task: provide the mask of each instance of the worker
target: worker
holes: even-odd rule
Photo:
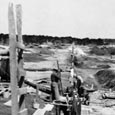
[[[64,101],[66,101],[66,97],[61,96],[59,92],[59,87],[60,83],[59,85],[60,81],[59,83],[60,79],[59,74],[58,75],[58,70],[54,68],[51,75],[51,86],[52,96],[52,100],[58,100],[66,102]],[[63,89],[62,88],[62,90],[63,90]]]
[[[73,84],[74,89],[78,90],[77,91],[79,96],[81,96],[81,86],[83,82],[83,81],[82,77],[76,74],[74,74],[74,81],[73,79],[74,83],[73,82],[74,86]]]
[[[72,86],[67,87],[66,93],[67,92],[69,93],[69,97],[70,96],[74,95],[72,94],[73,90],[77,90],[77,91],[80,97],[81,93],[81,87],[83,82],[83,78],[75,73],[73,73],[73,77],[70,77],[69,81],[71,85]]]
[[[79,97],[83,97],[84,101],[83,103],[86,105],[89,105],[89,101],[90,97],[89,99],[89,94],[85,88],[82,84],[83,84],[83,78],[82,77],[78,75],[74,75],[74,79],[75,77],[74,82],[74,90],[76,87],[77,92],[79,96]]]
[[[62,102],[63,103],[64,101],[66,105],[67,101],[67,100],[66,96],[61,95],[59,91],[59,87],[60,83],[59,85],[60,82],[59,82],[61,78],[59,77],[58,70],[54,68],[51,75],[51,87],[52,97],[52,101],[54,101],[54,100]],[[59,109],[56,109],[56,115],[60,115],[61,110],[64,114],[65,115],[69,115],[68,110],[67,112],[67,107],[65,106],[61,106],[61,104],[59,108],[59,105],[57,108]]]
[[[70,82],[71,86],[66,89],[68,90],[66,90],[70,97],[73,97],[72,106],[71,111],[71,115],[81,115],[81,99],[79,98],[81,94],[81,86],[83,82],[83,81],[82,77],[77,75],[77,73],[76,75],[74,72],[73,77],[70,77],[74,80],[72,80],[73,82],[72,84],[70,80]]]

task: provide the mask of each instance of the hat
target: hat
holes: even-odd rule
[[[56,68],[52,69],[52,71],[58,72],[58,69],[54,69]]]

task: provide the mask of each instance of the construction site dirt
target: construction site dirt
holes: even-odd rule
[[[76,45],[74,46],[75,54],[73,54],[77,57],[78,65],[76,65],[75,69],[75,73],[83,78],[83,84],[86,88],[90,90],[93,86],[94,91],[89,92],[90,100],[90,104],[88,105],[82,105],[81,110],[81,115],[113,115],[115,112],[115,95],[114,88],[115,80],[114,76],[115,76],[114,70],[115,64],[115,60],[114,55],[111,60],[111,57],[107,55],[99,55],[93,54],[93,56],[90,52],[91,50],[91,46],[80,46]],[[61,69],[61,76],[63,89],[65,89],[70,85],[69,82],[68,78],[70,77],[70,73],[71,63],[70,58],[72,46],[71,44],[66,44],[60,47],[62,48],[60,49],[53,47],[53,48],[49,46],[44,48],[44,47],[39,48],[39,46],[38,45],[38,50],[33,44],[33,48],[27,48],[27,49],[24,53],[24,68],[26,71],[26,75],[25,79],[35,84],[39,84],[50,89],[50,78],[53,67],[58,65],[56,61],[58,60],[60,69]],[[0,98],[0,115],[10,115],[11,113],[11,108],[6,103],[11,97],[10,92],[10,84],[8,89],[8,86],[6,91],[4,90],[2,93],[3,87],[6,89],[6,88],[3,84],[2,86]],[[30,115],[34,114],[36,110],[33,104],[34,104],[36,97],[36,89],[33,88],[27,85],[28,89],[27,88],[26,101],[26,107],[28,108],[29,114]],[[38,93],[39,98],[38,102],[46,104],[50,103],[50,95],[46,93],[39,90],[39,95]],[[9,91],[9,96],[7,97],[4,96],[7,91],[8,91]],[[43,84],[46,82],[47,80],[47,84]],[[112,94],[112,99],[111,96],[111,92]]]

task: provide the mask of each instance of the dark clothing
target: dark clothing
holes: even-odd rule
[[[62,84],[61,84],[61,78],[60,78],[60,74],[58,72],[55,72],[55,71],[51,74],[51,90],[52,90],[52,94],[53,96],[52,99],[56,99],[57,97],[56,96],[57,96],[57,94],[59,93],[59,95],[62,95]],[[57,88],[56,85],[55,86],[53,84],[57,84]],[[56,90],[56,92],[54,93],[55,90]],[[55,98],[54,98],[55,95]],[[59,91],[57,92],[57,91]],[[55,88],[54,87],[55,87]],[[56,89],[55,88],[56,88]],[[54,89],[55,89],[55,90]]]
[[[58,99],[60,94],[59,95],[59,91],[58,84],[56,82],[52,82],[51,85],[52,97],[52,101],[55,100],[57,100]]]
[[[9,59],[2,59],[0,65],[0,71],[1,81],[8,81],[6,82],[10,81],[10,66]]]
[[[52,96],[52,100],[55,100],[59,98],[59,82],[60,80],[58,74],[55,72],[54,71],[51,75],[51,86]]]
[[[82,92],[81,89],[81,80],[76,77],[75,79],[74,77],[73,83],[74,81],[73,86],[67,87],[66,91],[69,95],[71,98],[73,96],[73,92],[72,94],[73,90],[76,90],[79,96],[80,96]]]
[[[81,115],[81,102],[80,98],[74,98],[73,101],[71,113],[71,115]]]
[[[54,73],[51,74],[51,86],[52,98],[52,102],[54,100],[58,100],[60,95],[61,95],[60,90],[62,90],[61,87],[60,83],[61,85],[61,81],[59,75],[60,74],[58,74],[54,72]],[[65,106],[55,106],[55,108],[56,114],[54,115],[60,115],[61,110],[64,114],[65,115],[69,115],[67,109],[67,107]]]
[[[51,75],[51,82],[58,82],[59,81],[59,77],[57,73],[53,72]]]
[[[65,114],[63,115],[69,115],[69,111],[66,110],[69,109],[65,106],[61,106],[57,109],[59,109],[59,113],[56,113],[56,115],[60,115],[61,111]],[[71,115],[72,115],[72,114],[71,113]]]
[[[80,95],[81,85],[81,80],[76,77],[75,80],[73,88],[77,90],[79,95]],[[76,81],[77,81],[77,82],[76,83]]]

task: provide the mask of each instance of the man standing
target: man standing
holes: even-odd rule
[[[53,69],[53,71],[51,75],[51,87],[52,97],[52,101],[57,100],[55,101],[60,101],[60,103],[63,102],[61,103],[66,102],[67,102],[67,98],[65,96],[61,95],[60,91],[59,87],[60,89],[60,83],[61,79],[58,73],[58,70],[57,69]],[[61,110],[64,114],[65,115],[69,115],[69,112],[67,110],[67,106],[64,106],[60,105],[61,106],[56,106],[56,115],[60,115]],[[63,90],[62,88],[61,90]],[[66,105],[66,103],[64,104]]]
[[[66,97],[63,97],[60,93],[59,91],[61,78],[59,76],[58,71],[55,67],[55,69],[53,69],[51,76],[51,86],[52,96],[52,100],[58,100],[66,102],[64,101],[66,101]],[[63,90],[62,88],[61,90]]]

